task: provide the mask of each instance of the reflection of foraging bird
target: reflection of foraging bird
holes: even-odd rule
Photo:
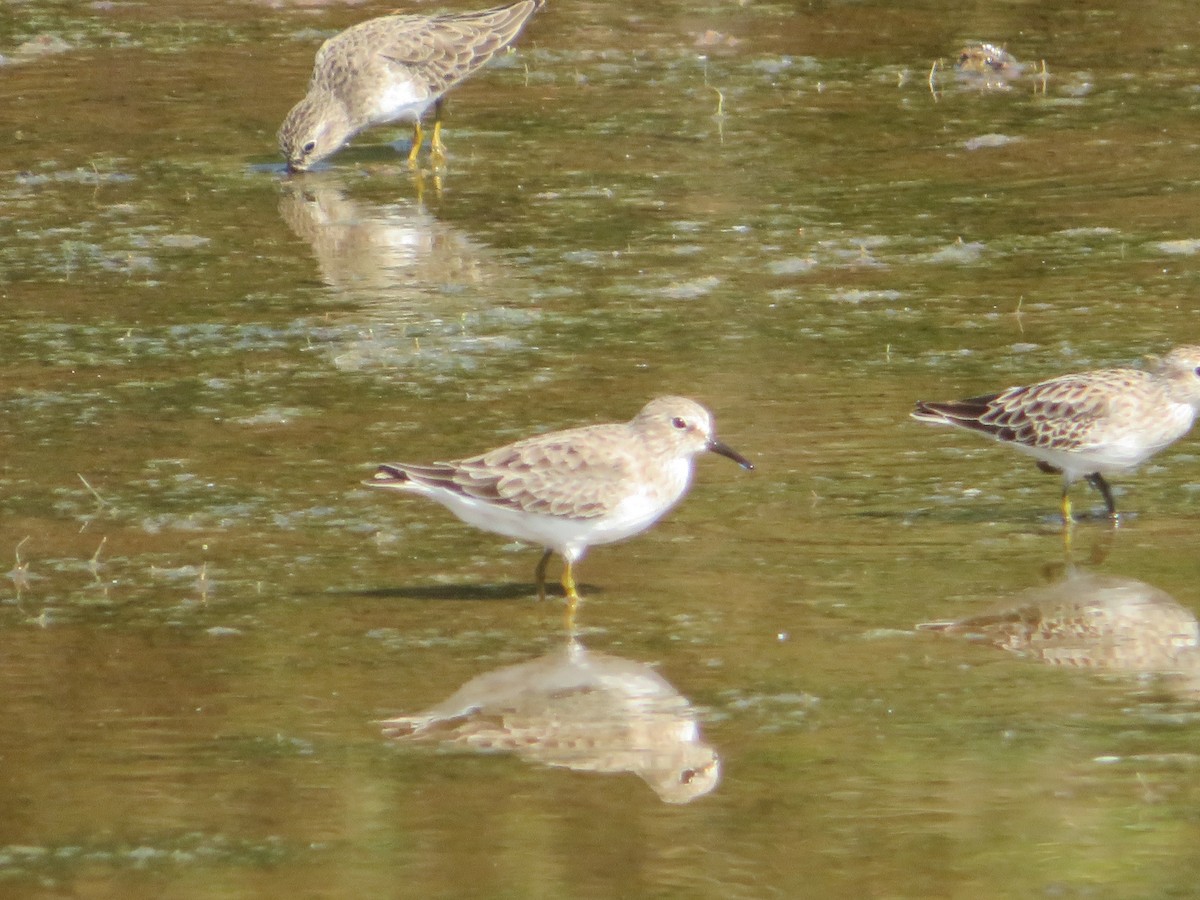
[[[425,16],[388,15],[360,23],[327,40],[318,51],[307,95],[290,110],[278,133],[279,145],[291,171],[302,171],[335,152],[359,132],[371,126],[398,121],[413,122],[413,144],[407,160],[413,166],[422,141],[421,118],[432,105],[436,110],[431,152],[435,158],[445,158],[440,133],[442,96],[514,42],[527,20],[545,0],[520,0],[509,5],[472,13]]]
[[[711,413],[691,399],[666,396],[652,400],[628,423],[594,425],[534,436],[469,459],[425,465],[395,464],[381,466],[367,485],[421,494],[443,504],[462,520],[476,527],[544,546],[545,551],[535,571],[539,598],[544,598],[546,565],[555,551],[565,560],[562,584],[569,602],[567,623],[570,627],[578,597],[572,568],[591,545],[614,542],[643,532],[681,499],[689,487],[695,455],[708,450],[726,456],[747,469],[754,468],[748,460],[716,439]]]
[[[1109,517],[1117,518],[1116,505],[1104,475],[1133,469],[1189,432],[1200,407],[1200,346],[1180,346],[1147,370],[1124,367],[1098,370],[1058,377],[1039,383],[954,402],[918,402],[912,416],[920,421],[950,425],[976,431],[1034,457],[1040,469],[1063,474],[1062,513],[1064,521],[1071,522],[1070,484],[1083,477],[1103,495]]]

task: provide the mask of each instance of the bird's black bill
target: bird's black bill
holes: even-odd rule
[[[754,470],[753,464],[740,454],[728,446],[717,440],[710,440],[706,449],[730,459],[746,470]]]

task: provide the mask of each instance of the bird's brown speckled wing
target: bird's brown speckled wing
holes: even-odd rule
[[[428,83],[432,94],[440,94],[474,73],[515,40],[528,19],[541,4],[541,0],[524,0],[518,3],[479,12],[459,15],[451,14],[424,19],[420,28],[405,28],[402,23],[410,17],[386,17],[380,21],[385,24],[390,21],[396,23],[387,33],[390,40],[381,45],[378,53],[388,61],[420,72],[421,78]]]
[[[626,496],[628,484],[638,482],[640,474],[632,457],[621,445],[628,440],[626,425],[588,427],[530,438],[466,460],[422,466],[404,464],[393,466],[409,479],[503,507],[526,512],[583,519],[595,518],[611,513]]]
[[[949,403],[923,402],[917,405],[916,417],[928,421],[939,421],[981,432],[1001,441],[1054,450],[1078,450],[1093,445],[1093,427],[1113,414],[1114,396],[1120,396],[1121,388],[1136,392],[1143,389],[1147,375],[1142,372],[1130,369],[1087,373],[1081,376],[1069,375],[1028,386],[1011,388],[1002,392]]]

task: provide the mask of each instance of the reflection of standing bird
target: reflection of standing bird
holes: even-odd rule
[[[1038,383],[954,402],[918,402],[912,416],[919,421],[950,425],[976,431],[1034,457],[1040,469],[1063,474],[1062,513],[1065,522],[1071,521],[1070,485],[1082,477],[1101,492],[1110,517],[1117,517],[1115,502],[1103,475],[1131,470],[1190,431],[1200,406],[1200,346],[1177,347],[1151,369],[1113,368],[1062,376]]]
[[[546,547],[536,570],[537,592],[544,598],[545,570],[551,553],[557,552],[566,560],[562,583],[569,601],[568,624],[578,598],[572,567],[590,545],[614,542],[644,531],[680,500],[689,488],[695,455],[708,450],[728,457],[747,469],[754,468],[749,461],[716,439],[711,413],[693,400],[670,396],[653,399],[628,423],[595,425],[534,436],[466,460],[421,465],[395,464],[381,466],[367,485],[421,494],[441,503],[469,525]]]
[[[338,150],[357,133],[371,126],[398,121],[413,122],[413,144],[407,160],[413,166],[422,141],[421,119],[431,105],[436,109],[431,151],[436,159],[445,157],[440,135],[442,96],[507,48],[515,40],[528,19],[545,0],[520,0],[512,4],[478,12],[427,16],[388,15],[360,23],[327,40],[318,51],[307,95],[290,110],[278,133],[279,146],[292,171],[302,171]]]
[[[649,665],[588,650],[574,640],[544,656],[482,674],[465,684],[449,698],[420,714],[394,718],[381,723],[385,736],[404,741],[433,740],[479,752],[511,752],[531,762],[578,771],[606,773],[632,772],[645,780],[664,802],[682,805],[710,792],[719,784],[720,758],[702,739],[692,704]]]
[[[917,627],[968,637],[1057,666],[1141,673],[1180,673],[1192,681],[1187,690],[1193,694],[1200,669],[1200,628],[1195,615],[1163,591],[1138,580],[1114,576],[1074,572],[1061,582],[1025,591],[1005,606],[952,622],[930,623]]]

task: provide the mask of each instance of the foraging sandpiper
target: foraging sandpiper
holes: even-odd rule
[[[440,137],[442,96],[511,45],[531,16],[545,0],[520,0],[509,5],[471,13],[432,15],[389,15],[362,22],[330,38],[318,49],[307,95],[289,111],[278,132],[279,146],[291,171],[303,171],[335,152],[358,133],[374,125],[405,120],[413,123],[413,144],[407,162],[413,167],[422,142],[421,119],[431,106],[436,109],[431,151],[435,159],[444,159],[445,150]]]

